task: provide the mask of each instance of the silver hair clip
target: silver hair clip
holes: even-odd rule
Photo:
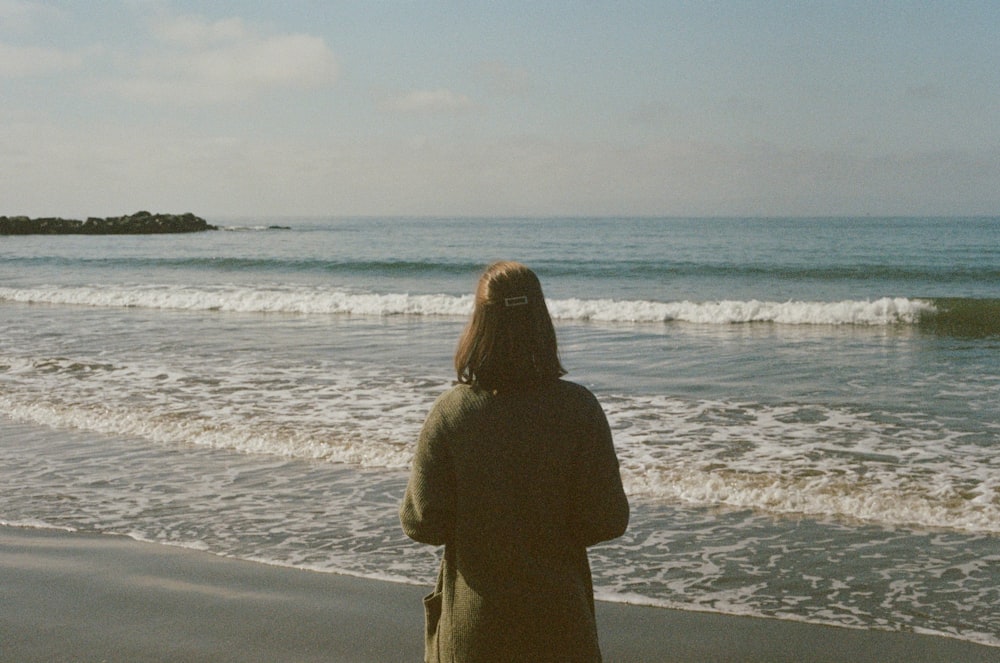
[[[519,296],[515,297],[509,297],[504,299],[504,303],[505,307],[514,307],[518,306],[527,305],[528,301],[527,296]]]

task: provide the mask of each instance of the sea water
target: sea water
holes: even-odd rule
[[[440,551],[405,539],[396,516],[415,439],[430,404],[454,379],[450,362],[481,268],[495,259],[520,259],[541,275],[569,377],[594,391],[608,414],[634,514],[626,536],[590,550],[597,594],[601,599],[867,628],[937,633],[1000,647],[1000,218],[684,219],[251,219],[214,220],[222,230],[188,235],[0,237],[0,524],[112,533],[269,563],[413,583],[432,583]]]

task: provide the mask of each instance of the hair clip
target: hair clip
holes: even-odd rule
[[[528,301],[527,296],[519,296],[515,297],[509,297],[504,299],[504,303],[505,307],[514,307],[518,306],[527,305]]]

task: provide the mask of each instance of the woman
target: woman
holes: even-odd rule
[[[445,548],[435,592],[426,598],[425,661],[491,662],[600,661],[590,567],[586,547],[622,535],[628,524],[629,510],[607,420],[596,398],[583,387],[564,380],[554,330],[536,274],[517,262],[499,262],[488,267],[479,281],[472,316],[458,344],[455,361],[458,384],[436,401],[421,431],[400,515],[403,530],[411,539]]]

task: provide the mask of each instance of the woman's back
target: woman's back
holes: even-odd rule
[[[600,660],[587,546],[622,535],[630,516],[608,423],[600,405],[586,388],[560,379],[566,373],[558,357],[557,340],[537,275],[519,262],[497,262],[486,268],[477,286],[473,313],[454,354],[458,385],[437,400],[421,431],[399,517],[405,533],[417,541],[446,547],[435,592],[426,597],[425,660],[430,661],[563,662]]]
[[[555,380],[523,391],[502,394],[460,385],[440,398],[427,419],[414,463],[415,470],[426,459],[437,459],[443,474],[424,483],[411,481],[400,515],[406,532],[415,539],[447,543],[442,582],[444,605],[440,628],[442,651],[452,651],[459,661],[486,660],[599,660],[587,545],[621,535],[628,522],[628,507],[619,478],[618,467],[604,413],[588,390],[567,381]]]

